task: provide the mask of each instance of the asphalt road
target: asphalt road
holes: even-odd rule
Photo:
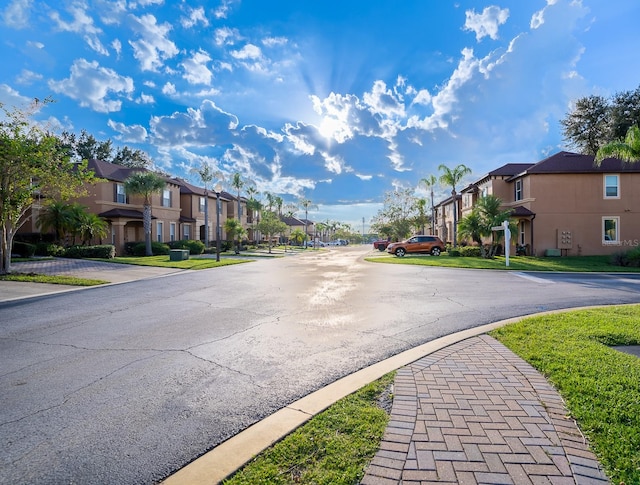
[[[307,251],[305,255],[256,262],[0,304],[0,484],[117,483],[156,483],[234,434],[289,403],[345,375],[397,353],[449,333],[506,318],[559,308],[640,301],[640,276],[541,274],[464,270],[366,263],[362,258],[365,253],[376,254],[367,247],[340,247],[327,251]]]

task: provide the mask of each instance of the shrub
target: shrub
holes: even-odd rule
[[[181,240],[168,243],[168,244],[171,249],[188,249],[191,255],[198,255],[203,253],[205,249],[204,243],[198,240]]]
[[[53,243],[40,242],[36,244],[36,255],[41,256],[52,256],[56,257],[64,255],[65,249],[64,247]]]
[[[636,247],[628,251],[624,251],[615,253],[611,256],[610,260],[610,264],[617,266],[628,267],[640,267],[640,247]]]
[[[72,246],[64,250],[63,256],[67,258],[73,258],[77,259],[82,258],[91,258],[110,259],[115,257],[115,246],[111,245],[103,245],[87,246],[75,245],[77,246]]]
[[[170,247],[166,244],[154,241],[151,243],[152,249],[152,253],[154,256],[159,255],[169,255]],[[133,246],[132,251],[133,256],[146,256],[146,245],[143,241]]]
[[[25,258],[30,258],[34,256],[36,252],[36,245],[24,242],[14,241],[12,249],[12,255],[14,255]]]
[[[460,255],[464,257],[481,257],[481,248],[478,246],[466,246],[461,248],[460,249]]]
[[[453,249],[453,248],[448,251],[448,255],[451,257],[460,257],[461,255],[461,251],[458,249]]]

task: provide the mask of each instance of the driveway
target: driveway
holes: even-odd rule
[[[456,331],[507,318],[557,308],[640,301],[640,281],[634,276],[573,276],[464,270],[366,263],[361,257],[379,252],[358,246],[306,252],[299,256],[190,272],[20,301],[0,303],[0,483],[155,483],[263,417],[343,376],[402,351]]]

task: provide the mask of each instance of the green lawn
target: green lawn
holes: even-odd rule
[[[240,259],[222,258],[219,262],[212,258],[200,258],[196,256],[190,256],[189,260],[175,261],[171,261],[168,255],[164,256],[122,257],[117,257],[110,259],[93,259],[95,260],[113,263],[172,268],[178,268],[183,269],[198,270],[249,262],[251,259]]]
[[[572,417],[576,420],[608,474],[614,483],[640,484],[640,358],[613,350],[610,345],[640,345],[640,306],[619,306],[529,318],[518,323],[495,330],[491,334],[540,371],[559,391],[566,403]]]
[[[554,258],[550,257],[511,256],[509,268],[505,264],[505,258],[501,256],[494,259],[488,259],[476,257],[452,257],[445,254],[437,257],[426,255],[405,256],[401,258],[386,254],[366,258],[366,261],[393,264],[405,264],[460,268],[505,270],[528,271],[586,272],[640,272],[640,268],[635,268],[616,266],[609,264],[610,256],[575,256]]]
[[[46,275],[18,273],[9,273],[11,274],[0,275],[0,281],[10,281],[36,283],[58,284],[62,285],[83,286],[94,286],[109,283],[109,281],[81,278],[66,276]]]

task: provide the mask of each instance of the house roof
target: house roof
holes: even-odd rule
[[[521,217],[533,216],[536,214],[535,213],[528,209],[522,206],[517,206],[513,208],[513,210],[510,216]]]
[[[295,217],[287,217],[281,216],[280,219],[284,223],[289,226],[305,226],[305,224],[304,220],[299,219]]]
[[[143,213],[137,210],[116,208],[99,214],[99,216],[108,219],[124,218],[135,219],[143,220]],[[152,220],[156,218],[155,216],[152,216]]]
[[[123,182],[133,173],[143,171],[142,169],[135,169],[111,163],[96,159],[90,159],[88,162],[88,168],[93,170],[96,176],[97,177],[113,181]]]
[[[636,173],[640,172],[640,164],[627,163],[615,158],[608,158],[602,161],[599,167],[594,164],[594,156],[561,151],[535,164],[522,173],[522,175],[531,174],[572,173],[608,173],[612,172],[617,173],[623,172],[632,173]]]

